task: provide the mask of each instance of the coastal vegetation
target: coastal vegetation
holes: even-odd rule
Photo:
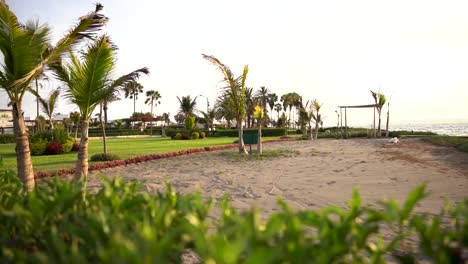
[[[0,177],[0,262],[11,263],[61,263],[71,259],[82,262],[114,263],[119,262],[136,262],[179,263],[190,256],[198,261],[206,263],[269,263],[273,262],[316,263],[384,263],[389,260],[401,263],[415,263],[421,259],[436,263],[464,263],[465,259],[468,207],[467,200],[453,207],[448,206],[438,215],[412,213],[418,202],[428,195],[424,184],[415,188],[401,205],[393,200],[382,201],[378,209],[363,205],[359,192],[355,190],[346,210],[338,207],[326,207],[320,210],[293,210],[286,202],[278,200],[279,210],[264,218],[257,209],[239,211],[229,205],[227,196],[219,205],[212,200],[204,200],[201,194],[176,194],[168,183],[165,192],[148,193],[141,191],[143,183],[135,181],[123,182],[118,176],[112,180],[105,178],[103,187],[95,192],[88,191],[84,182],[64,182],[58,179],[47,181],[37,187],[31,192],[23,192],[22,183],[10,172],[1,170]],[[214,220],[210,217],[213,206],[220,207],[220,220]],[[443,224],[446,218],[448,224]]]

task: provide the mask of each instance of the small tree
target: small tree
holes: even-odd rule
[[[50,126],[50,128],[51,132],[54,128],[54,123],[53,119],[54,111],[56,110],[60,93],[60,89],[58,88],[54,90],[49,94],[49,98],[48,100],[41,97],[36,91],[31,89],[30,92],[35,96],[36,96],[38,101],[39,101],[42,108],[43,112],[47,115]]]
[[[263,120],[265,117],[265,113],[263,107],[256,105],[254,109],[254,116],[257,121],[258,127],[258,131],[257,148],[257,152],[258,154],[262,154],[263,150],[262,149],[262,144],[261,139],[262,135],[261,130],[262,132],[262,124]]]
[[[315,111],[315,113],[312,112],[312,118],[315,122],[315,137],[316,141],[318,139],[318,135],[319,125],[322,124],[322,117],[320,113],[319,112],[321,108],[322,105],[317,102],[319,101],[315,100],[312,102],[312,106]]]

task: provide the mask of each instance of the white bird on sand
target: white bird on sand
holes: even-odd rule
[[[399,141],[400,140],[396,137],[394,137],[390,139],[387,141],[390,143],[398,143]]]

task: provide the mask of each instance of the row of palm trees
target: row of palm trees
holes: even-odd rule
[[[46,71],[51,71],[54,75],[63,85],[62,95],[78,108],[81,120],[81,137],[74,179],[78,180],[88,175],[88,131],[90,118],[94,110],[105,102],[110,96],[138,79],[140,75],[149,73],[148,68],[141,68],[113,80],[112,75],[116,67],[115,46],[107,35],[97,34],[109,19],[100,13],[104,6],[97,4],[95,10],[80,18],[78,24],[53,46],[50,42],[50,28],[45,24],[41,24],[36,21],[29,21],[24,24],[20,23],[4,0],[0,0],[0,49],[3,55],[3,66],[0,70],[0,87],[7,93],[13,112],[14,131],[16,138],[17,174],[23,183],[26,190],[30,191],[35,187],[33,168],[29,146],[28,132],[24,120],[22,108],[23,97],[30,89],[31,82],[41,77]],[[77,54],[76,47],[85,41],[89,44]]]

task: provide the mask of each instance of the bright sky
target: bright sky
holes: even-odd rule
[[[263,85],[280,96],[289,92],[297,92],[307,100],[316,99],[323,104],[326,127],[336,123],[335,109],[339,105],[367,104],[374,102],[369,90],[379,90],[391,98],[391,121],[395,123],[413,120],[457,120],[468,122],[468,0],[381,1],[377,0],[362,1],[260,0],[202,0],[154,1],[103,0],[104,12],[111,20],[105,30],[119,47],[118,62],[120,75],[144,66],[149,67],[152,75],[140,79],[146,90],[158,90],[162,96],[162,104],[156,108],[155,113],[170,112],[172,117],[178,110],[177,96],[207,95],[212,106],[221,85],[222,74],[201,57],[202,53],[213,55],[229,66],[236,75],[240,75],[244,64],[249,64],[248,86],[258,88]],[[54,29],[54,42],[84,14],[93,9],[96,0],[67,1],[59,0],[6,0],[22,22],[34,18],[47,23]],[[110,120],[130,116],[133,110],[132,100],[124,99],[110,105]],[[372,118],[371,110],[354,109],[349,112],[350,124],[370,125]],[[35,107],[32,99],[27,97],[25,105],[26,116],[35,117]],[[137,103],[137,111],[150,112],[150,107],[144,104],[144,94]],[[63,100],[58,111],[63,113],[74,109]],[[206,98],[198,97],[198,109],[206,110]],[[0,98],[0,108],[7,107],[4,93]],[[41,92],[47,95],[47,88]]]

